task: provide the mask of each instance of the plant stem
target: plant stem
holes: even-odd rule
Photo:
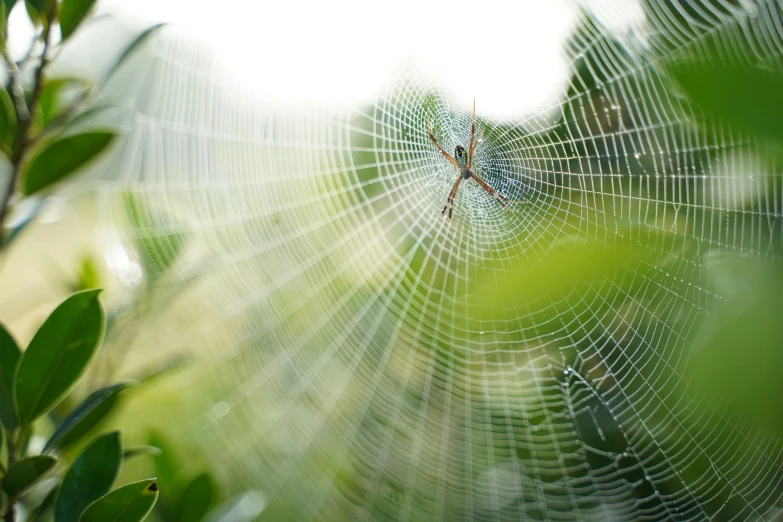
[[[43,46],[39,63],[35,70],[32,94],[31,93],[29,108],[26,102],[18,67],[8,52],[6,41],[2,46],[2,54],[8,68],[11,91],[16,109],[18,125],[17,130],[17,139],[11,159],[12,167],[11,173],[0,209],[0,251],[3,247],[3,228],[9,205],[15,189],[21,166],[28,148],[32,142],[28,135],[43,85],[43,73],[49,62],[48,52],[50,44],[51,28],[56,15],[57,2],[50,2],[47,14],[47,21],[42,32]]]

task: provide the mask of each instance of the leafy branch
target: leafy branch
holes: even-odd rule
[[[39,29],[26,54],[19,62],[14,61],[8,48],[8,15],[17,0],[2,0],[0,4],[0,55],[7,71],[7,82],[4,89],[0,89],[0,151],[10,163],[10,173],[0,198],[0,251],[8,245],[34,216],[10,230],[6,230],[7,218],[14,205],[22,203],[28,197],[48,192],[54,186],[96,159],[118,137],[115,130],[102,128],[73,133],[73,124],[101,110],[92,106],[94,97],[131,54],[151,35],[162,26],[156,25],[148,28],[138,35],[119,56],[96,88],[88,80],[76,78],[51,78],[46,74],[53,57],[57,57],[72,36],[89,16],[96,0],[25,0],[24,5],[31,20]],[[55,26],[59,26],[60,40],[54,40]],[[28,84],[24,83],[24,77],[32,77]],[[73,89],[80,91],[74,98]]]

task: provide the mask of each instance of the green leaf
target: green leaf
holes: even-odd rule
[[[111,413],[117,403],[121,391],[134,384],[133,382],[125,382],[97,390],[92,393],[66,417],[46,444],[41,452],[46,453],[56,448],[65,447],[80,439]]]
[[[116,134],[110,131],[94,131],[64,137],[52,141],[33,157],[27,167],[24,176],[24,195],[30,195],[64,178],[92,160],[112,142]]]
[[[59,17],[62,39],[64,41],[71,36],[82,21],[87,15],[95,3],[95,0],[62,0]]]
[[[155,473],[162,488],[167,491],[172,490],[175,483],[175,478],[178,472],[182,467],[180,462],[176,459],[176,455],[172,448],[173,446],[168,444],[163,435],[159,432],[153,431],[149,437],[149,445],[155,447],[160,448],[162,451],[153,457],[155,469]]]
[[[108,493],[119,472],[122,459],[122,450],[119,432],[115,431],[98,438],[80,454],[65,476],[59,490],[55,504],[55,522],[78,522],[85,509],[96,500]]]
[[[4,88],[0,88],[0,146],[6,155],[10,154],[14,142],[17,125],[16,113],[14,105],[9,92]]]
[[[80,519],[81,522],[138,522],[144,520],[155,504],[159,494],[156,479],[147,479],[123,486],[102,497],[89,506]]]
[[[104,83],[117,71],[124,62],[144,41],[158,30],[166,24],[161,23],[152,26],[145,30],[137,36],[123,52],[113,66],[108,71],[104,79]]]
[[[204,518],[216,499],[216,489],[214,480],[209,473],[203,473],[194,478],[185,488],[179,500],[179,508],[178,510],[180,522],[199,522]]]
[[[105,316],[97,296],[102,290],[91,290],[75,294],[68,298],[55,309],[36,333],[27,349],[23,354],[16,377],[15,394],[17,409],[21,425],[27,425],[58,403],[79,378],[98,347],[102,335]]]
[[[39,505],[32,509],[28,516],[28,522],[51,522],[53,514],[54,505],[59,489],[59,484],[56,484]]]
[[[168,234],[143,237],[138,240],[138,248],[146,277],[150,286],[154,285],[157,279],[165,273],[178,258],[182,251],[185,243],[185,235],[179,231]],[[175,223],[173,219],[161,212],[142,197],[132,193],[127,193],[124,200],[131,227],[136,230],[169,225]]]
[[[61,77],[59,78],[47,78],[44,83],[38,101],[38,111],[41,117],[41,126],[45,127],[53,121],[64,112],[69,104],[82,97],[84,97],[91,87],[91,83],[87,79],[68,77]]]
[[[780,71],[751,65],[736,63],[727,63],[714,59],[706,60],[691,60],[674,63],[669,66],[669,70],[680,87],[694,104],[708,116],[755,134],[783,141],[783,75]]]
[[[8,17],[13,9],[17,1],[18,0],[3,0],[4,7],[5,9],[6,17]]]
[[[17,414],[15,410],[13,398],[14,378],[18,365],[21,353],[15,341],[9,332],[0,323],[0,419],[7,430],[12,431],[18,426]]]
[[[57,462],[56,458],[46,455],[38,455],[21,460],[16,463],[9,469],[2,482],[3,489],[8,495],[13,497],[18,496],[44,476]]]
[[[783,360],[780,349],[783,344],[783,323],[780,319],[780,311],[783,306],[783,263],[779,260],[771,260],[714,248],[703,256],[701,263],[711,284],[710,291],[721,297],[707,302],[707,314],[694,341],[694,349],[689,359],[688,374],[689,382],[711,401],[727,409],[736,418],[749,421],[750,425],[761,427],[779,437],[783,436],[783,417],[780,413],[780,398],[783,394],[783,381],[779,377],[783,368]]]
[[[125,449],[124,456],[124,461],[138,456],[147,455],[156,456],[160,455],[163,451],[159,448],[154,446],[138,445],[140,446],[130,446]]]

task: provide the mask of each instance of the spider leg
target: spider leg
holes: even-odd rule
[[[455,167],[459,168],[457,163],[455,159],[444,150],[437,141],[433,134],[432,134],[430,126],[429,115],[426,115],[426,120],[428,135],[431,140],[436,146],[442,155]]]
[[[514,201],[498,193],[493,189],[477,175],[474,172],[472,177],[474,178],[479,185],[495,199],[504,208],[508,208],[505,203],[522,204],[527,204],[527,201]]]
[[[452,220],[453,203],[459,186],[463,180],[463,177],[460,175],[453,186],[450,192],[448,197],[447,202],[442,211],[442,215],[445,213],[447,208],[449,209],[448,217]]]
[[[475,97],[473,103],[473,108],[471,122],[471,134],[469,146],[468,148],[469,152],[468,157],[467,168],[471,167],[473,151],[474,149],[475,124]]]

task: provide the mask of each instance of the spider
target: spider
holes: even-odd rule
[[[475,137],[475,100],[474,98],[471,125],[471,137],[467,154],[463,147],[458,145],[455,150],[455,155],[456,159],[449,154],[441,147],[431,131],[428,113],[426,117],[428,136],[436,146],[441,154],[453,165],[459,169],[460,173],[451,190],[448,197],[447,202],[440,214],[445,214],[447,208],[449,209],[448,216],[452,220],[453,203],[459,187],[462,181],[472,178],[504,208],[508,208],[506,203],[523,204],[529,203],[526,201],[513,201],[506,197],[498,193],[477,175],[471,168],[472,161],[476,146],[483,133],[483,127],[481,130],[478,137]]]

